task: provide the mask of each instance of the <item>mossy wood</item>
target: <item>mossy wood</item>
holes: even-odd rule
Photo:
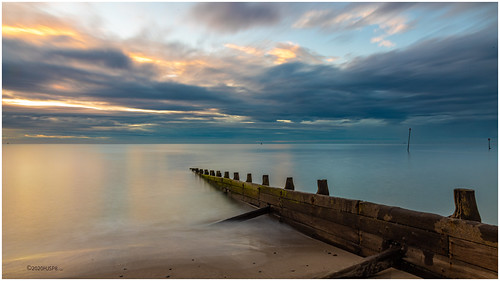
[[[246,202],[258,208],[269,207],[271,214],[307,235],[362,256],[370,256],[382,252],[388,242],[396,242],[408,248],[399,266],[412,273],[422,276],[440,278],[483,278],[496,279],[498,275],[498,227],[476,221],[409,210],[402,208],[319,194],[314,194],[268,186],[269,175],[264,175],[262,184],[251,183],[227,178],[216,177],[205,174],[203,169],[193,169],[196,173],[217,188],[235,199]]]

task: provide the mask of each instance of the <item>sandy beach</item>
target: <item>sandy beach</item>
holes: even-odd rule
[[[176,247],[180,240],[165,237],[164,247],[145,247],[138,246],[127,249],[97,249],[65,254],[49,255],[4,262],[12,270],[4,271],[3,278],[84,278],[113,279],[143,278],[198,279],[202,278],[215,279],[236,279],[240,278],[251,279],[291,279],[295,278],[309,279],[321,276],[331,271],[345,268],[361,261],[363,258],[304,235],[268,216],[264,216],[245,222],[226,224],[222,226],[207,226],[198,231],[200,237],[189,242],[183,241],[183,247]],[[404,279],[417,277],[404,272],[390,268],[374,277],[387,279],[391,278]],[[42,265],[55,263],[60,266],[58,271],[28,271],[26,265]],[[221,238],[216,241],[215,236]]]
[[[144,278],[197,279],[201,278],[214,279],[296,279],[311,279],[322,275],[330,271],[344,268],[359,262],[362,258],[324,243],[303,237],[300,246],[294,247],[270,247],[257,251],[251,251],[244,255],[230,256],[197,257],[192,259],[168,259],[160,261],[138,261],[125,264],[115,265],[103,269],[98,273],[90,273],[72,277],[79,278]],[[408,273],[391,268],[378,274],[373,278],[393,279],[408,279],[417,277]]]

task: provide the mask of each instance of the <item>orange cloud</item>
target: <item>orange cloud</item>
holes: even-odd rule
[[[165,68],[163,72],[163,76],[170,77],[177,77],[183,75],[189,66],[199,66],[208,64],[202,60],[185,60],[171,61],[153,57],[137,53],[129,52],[128,55],[133,61],[140,63],[149,63],[158,65]]]
[[[90,46],[92,40],[88,36],[84,39],[83,35],[66,27],[63,28],[53,27],[45,25],[27,26],[19,25],[15,26],[11,25],[2,25],[2,36],[7,37],[11,37],[27,41],[34,44],[41,45],[47,43],[55,44],[59,46],[86,48]],[[66,37],[67,40],[56,40],[58,41],[51,40],[52,37]]]
[[[103,102],[94,102],[72,101],[68,100],[64,101],[56,100],[34,100],[14,98],[2,98],[2,104],[9,106],[34,107],[46,107],[50,108],[53,107],[74,108],[87,109],[99,111],[124,112],[149,113],[150,114],[175,115],[182,115],[180,114],[199,116],[209,116],[216,120],[229,122],[240,121],[245,121],[246,117],[221,113],[216,108],[212,108],[203,110],[189,110],[185,111],[177,110],[159,110],[135,108],[123,106],[113,105]]]
[[[240,46],[233,44],[228,43],[228,44],[223,45],[227,48],[228,48],[240,51],[250,55],[260,56],[264,53],[260,50],[259,49],[247,46]]]
[[[81,139],[107,139],[110,137],[98,137],[80,136],[62,135],[51,135],[35,134],[37,135],[29,134],[25,134],[24,137],[33,138],[47,138],[66,139],[76,139],[74,138]]]
[[[57,29],[47,26],[39,25],[35,27],[15,26],[2,25],[2,32],[3,36],[13,36],[25,34],[35,35],[42,36],[65,36],[78,37],[78,35],[75,31],[61,29]]]
[[[277,64],[281,64],[286,62],[297,57],[297,51],[299,50],[300,46],[292,43],[288,43],[287,45],[282,45],[273,49],[266,54],[268,54],[276,57],[275,61],[273,61]]]

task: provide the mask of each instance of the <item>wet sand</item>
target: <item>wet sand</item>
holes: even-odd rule
[[[343,250],[293,231],[283,238],[284,242],[279,245],[266,244],[265,237],[259,237],[261,243],[257,246],[248,245],[248,247],[233,253],[218,254],[214,252],[210,254],[201,256],[193,255],[182,258],[171,257],[158,260],[138,260],[120,264],[110,265],[98,271],[71,277],[78,278],[141,278],[198,279],[202,278],[215,279],[263,279],[310,279],[321,276],[334,270],[339,270],[360,262],[363,258]],[[391,268],[380,273],[373,278],[394,279],[402,279],[419,278],[408,273]]]
[[[111,279],[149,278],[160,279],[240,279],[291,279],[296,278],[311,279],[335,270],[339,270],[360,262],[363,258],[304,235],[270,217],[263,216],[246,222],[225,224],[221,226],[209,225],[189,230],[182,235],[172,237],[166,236],[159,244],[149,245],[136,245],[132,247],[97,249],[88,249],[70,253],[56,253],[33,258],[22,259],[10,262],[4,261],[3,278],[60,278]],[[392,278],[402,279],[417,278],[411,274],[393,269],[388,269],[374,277],[387,279]],[[51,264],[59,265],[59,271],[39,272],[26,270],[26,265],[48,265]]]
[[[318,241],[311,241],[305,238],[298,247],[292,247],[278,248],[270,247],[262,251],[250,251],[246,254],[235,256],[224,256],[194,257],[190,259],[167,259],[160,261],[137,261],[103,268],[101,272],[84,274],[73,277],[78,278],[151,278],[158,279],[162,278],[179,279],[185,278],[192,279],[206,278],[211,279],[237,279],[241,278],[250,279],[257,279],[261,278],[268,279],[291,279],[295,278],[308,279],[318,277],[333,270],[339,270],[359,262],[362,258],[334,247],[322,243]],[[378,274],[375,278],[391,279],[390,278],[402,279],[416,278],[418,277],[392,268]]]

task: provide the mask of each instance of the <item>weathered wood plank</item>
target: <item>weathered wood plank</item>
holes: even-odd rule
[[[244,183],[243,186],[243,194],[254,199],[259,199],[259,186],[251,183]]]
[[[458,260],[489,269],[489,270],[498,271],[498,249],[496,248],[468,241],[452,237],[450,237],[450,255],[452,260]]]
[[[492,225],[484,224],[477,222],[457,219],[451,218],[444,218],[435,224],[435,229],[438,233],[448,235],[454,237],[479,243],[498,248],[498,227]]]
[[[349,267],[339,271],[330,272],[320,277],[323,279],[352,278],[367,278],[374,275],[379,272],[386,269],[391,267],[395,264],[399,262],[402,257],[404,252],[400,247],[394,246],[379,253],[375,255],[365,258],[362,262]]]
[[[382,251],[382,247],[384,242],[383,238],[377,235],[362,231],[359,231],[359,237],[360,243],[359,243],[362,249],[361,255],[366,257],[380,252]]]
[[[408,252],[402,263],[413,268],[429,272],[436,276],[456,278],[497,278],[498,242],[498,227],[471,221],[455,219],[427,213],[413,211],[400,208],[360,201],[307,193],[214,177],[209,175],[198,174],[213,186],[227,193],[230,197],[262,207],[268,207],[285,222],[310,236],[355,253],[366,256],[379,252],[386,241],[397,241],[406,245]],[[346,234],[344,230],[349,230]]]
[[[288,224],[303,233],[311,237],[335,246],[337,247],[356,254],[360,254],[360,248],[358,244],[345,240],[339,237],[309,226],[283,216],[279,216],[280,220]]]
[[[267,204],[275,205],[276,206],[280,206],[280,197],[265,193],[261,192],[260,192],[259,196],[259,200],[264,203]]]
[[[323,195],[313,194],[314,201],[314,205],[329,208],[343,212],[346,212],[354,214],[358,214],[358,206],[360,201],[358,200],[347,199],[338,197],[327,196]]]
[[[235,222],[239,222],[248,220],[262,215],[268,214],[271,210],[269,206],[261,208],[255,210],[239,215],[217,222],[217,224],[222,223]]]
[[[423,270],[427,270],[432,275],[440,275],[434,278],[443,278],[441,277],[462,279],[467,278],[479,278],[496,279],[498,274],[494,271],[492,271],[456,260],[451,261],[449,257],[431,253],[415,247],[408,247],[406,254],[403,260],[412,265]]]
[[[389,206],[368,202],[360,201],[359,204],[359,214],[365,216],[399,224],[405,225],[422,229],[435,232],[435,224],[444,217],[439,215],[434,214],[415,211],[405,209],[397,207]]]
[[[349,227],[331,222],[318,217],[313,216],[302,213],[295,210],[291,210],[284,207],[280,209],[280,215],[317,229],[321,230],[325,232],[356,244],[359,244],[359,235],[357,230]]]
[[[260,185],[259,187],[261,195],[262,194],[267,194],[279,197],[282,196],[284,190],[280,188],[271,187],[263,185]]]
[[[439,235],[439,234],[410,227],[393,223],[366,217],[360,217],[359,230],[378,235],[388,241],[396,241],[402,244],[409,245],[416,245],[430,251],[440,254],[446,255],[448,252],[448,241],[445,236]]]
[[[236,186],[238,185],[234,185],[228,184],[230,185],[224,185],[227,189],[234,193],[237,193],[243,195],[243,187],[240,185]]]
[[[290,200],[283,199],[281,203],[283,207],[294,210],[317,217],[318,217],[343,225],[356,229],[358,228],[359,220],[359,216],[351,213],[338,211],[333,209],[309,204]]]

